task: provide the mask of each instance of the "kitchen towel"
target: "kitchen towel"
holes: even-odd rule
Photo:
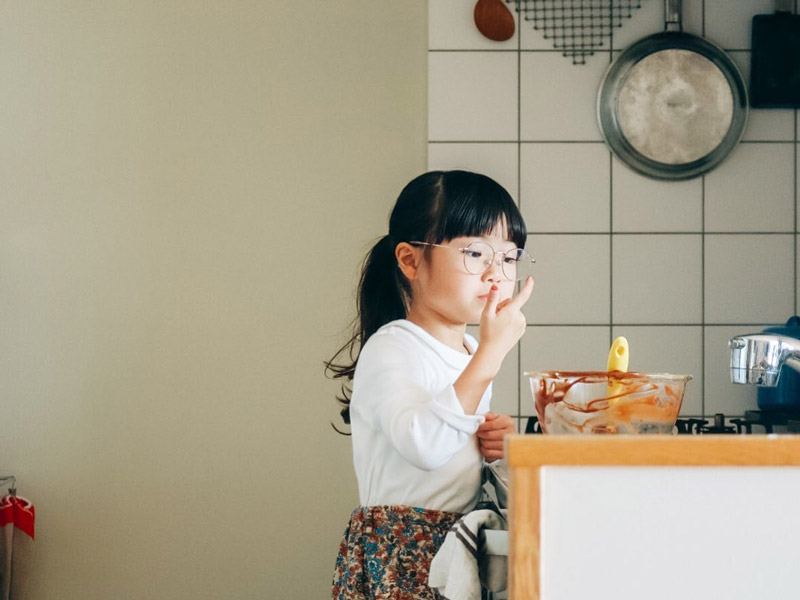
[[[33,505],[27,500],[21,497],[13,495],[8,495],[0,498],[0,600],[24,600],[26,595],[33,548],[35,512]]]
[[[481,586],[493,592],[505,590],[507,583],[507,557],[487,555],[484,550],[483,529],[505,530],[505,522],[494,510],[482,509],[468,513],[458,520],[449,531],[442,546],[434,557],[430,567],[428,585],[436,589],[449,600],[481,600]]]

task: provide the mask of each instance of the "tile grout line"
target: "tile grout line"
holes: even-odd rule
[[[641,323],[628,323],[624,321],[620,321],[615,324],[621,327],[695,327],[699,328],[704,327],[773,327],[785,324],[780,322],[740,323]],[[608,323],[602,322],[600,323],[528,323],[526,327],[608,327]],[[470,325],[478,326],[478,323],[470,323]]]
[[[521,55],[522,15],[518,11],[517,16],[517,194],[520,211],[522,211],[521,164]],[[517,344],[517,401],[518,413],[522,414],[522,375],[523,371],[522,366],[521,339]],[[518,430],[521,430],[521,419],[518,425]]]
[[[428,140],[429,143],[436,144],[544,144],[604,144],[604,140],[588,139],[498,139],[439,139],[437,140]],[[757,140],[739,140],[738,145],[757,145],[768,144],[772,145],[777,144],[790,145],[796,143],[791,139],[761,139]]]
[[[609,349],[613,343],[614,336],[613,301],[613,257],[614,239],[613,216],[613,156],[611,151],[607,147],[608,155],[609,191],[609,221],[608,225],[609,249],[609,339]],[[614,31],[612,26],[609,41],[609,65],[613,64],[614,58]],[[613,12],[613,2],[609,1],[609,5]]]
[[[635,327],[694,327],[698,328],[707,327],[769,327],[783,325],[783,323],[775,322],[760,322],[754,323],[750,322],[728,323],[719,322],[709,323],[691,322],[687,323],[673,322],[664,323],[648,322],[641,323],[631,322],[617,322],[616,326]],[[597,327],[608,327],[607,323],[603,322],[596,322],[594,323],[527,323],[526,327],[580,327],[584,328]],[[479,325],[476,323],[471,325]]]
[[[705,0],[702,0],[701,7],[701,27],[702,37],[706,38],[706,4]]]
[[[535,54],[556,54],[563,55],[565,50],[555,49],[547,49],[529,48],[523,49],[503,48],[429,48],[428,52],[433,53],[491,53],[500,54],[505,53],[509,54],[518,52],[522,54],[526,53]],[[726,52],[748,52],[752,48],[721,48]],[[587,56],[590,58],[594,56],[608,51],[604,49],[597,49],[594,53]],[[701,36],[705,37],[704,32]]]
[[[705,337],[706,324],[705,305],[705,291],[706,287],[705,276],[706,267],[705,258],[705,242],[706,238],[705,229],[705,213],[706,204],[705,199],[706,178],[703,174],[701,184],[701,229],[703,232],[701,236],[701,354],[700,358],[701,366],[701,378],[702,382],[701,395],[701,412],[705,416],[706,405],[705,390],[706,386],[705,367],[706,342]]]
[[[629,235],[630,236],[653,235],[685,235],[694,236],[703,234],[711,236],[722,236],[735,235],[739,236],[750,235],[759,235],[757,236],[772,235],[791,236],[794,232],[793,230],[779,231],[720,231],[707,230],[703,231],[614,231],[615,236]],[[569,236],[584,235],[588,236],[597,235],[608,235],[609,231],[530,231],[527,235],[550,236]]]
[[[705,419],[706,409],[706,367],[705,363],[706,347],[705,296],[705,252],[706,230],[705,214],[706,204],[705,198],[706,186],[706,176],[703,174],[701,182],[701,352],[700,361],[702,386],[700,391],[701,397],[701,414]],[[701,5],[701,26],[703,39],[706,37],[706,0],[702,0]]]
[[[613,218],[613,156],[609,149],[608,153],[609,159],[609,232],[608,236],[609,238],[609,348],[613,343],[614,336],[613,299],[613,257],[614,241]]]

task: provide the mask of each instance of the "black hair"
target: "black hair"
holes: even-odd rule
[[[350,383],[353,378],[361,349],[367,341],[380,327],[393,320],[405,318],[411,299],[411,286],[397,264],[395,249],[399,243],[417,241],[439,244],[460,237],[489,235],[499,223],[506,229],[509,238],[517,247],[524,248],[527,236],[526,226],[519,210],[509,193],[499,183],[484,175],[460,170],[427,172],[410,181],[401,192],[391,213],[388,233],[375,244],[363,262],[357,296],[357,314],[350,339],[325,363],[327,375],[334,379],[345,378],[345,382],[337,399],[343,407],[341,413],[345,424],[349,424]],[[429,246],[422,252],[427,255]]]

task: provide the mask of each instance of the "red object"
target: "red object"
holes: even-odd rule
[[[0,527],[10,524],[25,533],[33,539],[34,535],[35,509],[32,503],[25,499],[20,497],[8,495],[0,499]]]
[[[494,41],[504,41],[510,39],[514,34],[517,25],[511,12],[501,0],[478,0],[473,12],[474,21],[480,32],[486,37]]]

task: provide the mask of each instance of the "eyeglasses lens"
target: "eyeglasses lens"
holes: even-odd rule
[[[518,247],[503,254],[498,253],[503,275],[509,280],[514,281],[524,280],[533,273],[533,259],[527,251]],[[472,274],[482,274],[489,270],[496,255],[494,250],[489,244],[481,242],[473,242],[464,251],[464,262],[466,270]]]

